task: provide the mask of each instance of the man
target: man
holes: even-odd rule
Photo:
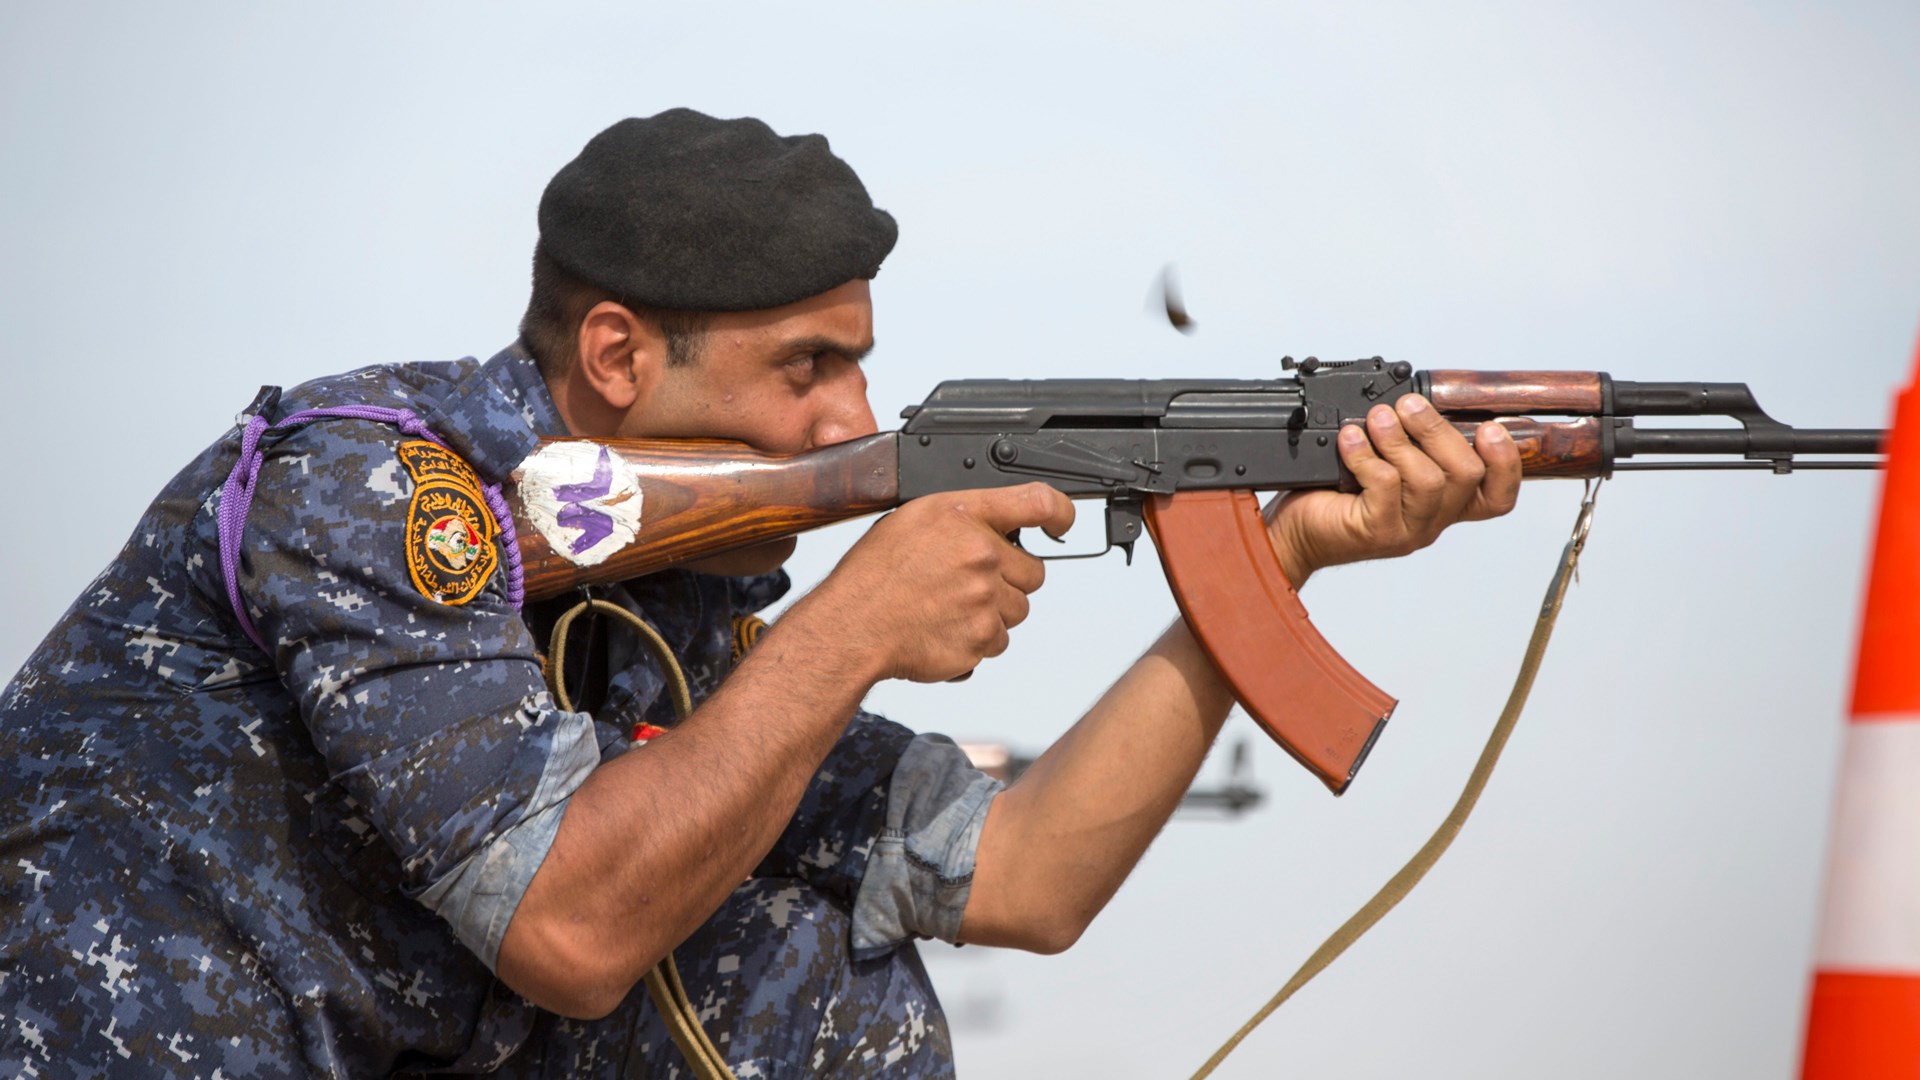
[[[782,593],[789,541],[746,550],[600,592],[658,627],[693,681],[698,708],[675,725],[658,665],[610,623],[555,676],[582,690],[582,712],[559,709],[543,686],[538,638],[554,612],[519,608],[516,558],[495,491],[546,435],[721,437],[789,453],[873,432],[860,360],[874,345],[870,286],[896,228],[822,139],[677,110],[603,131],[548,185],[523,340],[489,361],[365,369],[256,398],[244,424],[190,464],[161,493],[122,552],[55,628],[0,700],[0,1017],[0,1063],[36,1075],[371,1075],[415,1071],[654,1076],[684,1067],[639,979],[674,950],[695,1010],[737,1075],[944,1075],[952,1070],[945,1027],[912,942],[918,937],[1055,952],[1068,947],[1112,895],[1182,795],[1231,706],[1230,691],[1178,621],[1016,785],[1003,791],[938,736],[918,736],[858,709],[881,679],[950,680],[1003,651],[1043,577],[1040,563],[1004,539],[1012,529],[1065,530],[1073,506],[1044,485],[921,498],[883,519],[749,650],[730,649],[735,624]],[[1276,556],[1296,584],[1324,565],[1413,551],[1454,521],[1505,513],[1518,491],[1517,453],[1493,424],[1471,446],[1415,397],[1342,434],[1341,452],[1365,490],[1282,500],[1268,518]],[[672,728],[630,748],[627,735],[642,724]]]

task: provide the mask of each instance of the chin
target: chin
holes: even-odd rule
[[[727,552],[683,564],[684,568],[698,572],[725,576],[742,577],[769,573],[780,568],[796,549],[796,540],[790,537]]]

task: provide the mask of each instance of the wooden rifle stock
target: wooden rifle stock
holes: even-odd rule
[[[597,564],[580,566],[555,549],[534,522],[517,487],[509,489],[524,569],[526,595],[533,600],[556,595],[581,585],[623,580],[698,559],[898,506],[897,433],[886,432],[795,455],[766,454],[742,443],[720,440],[609,439],[588,441],[607,447],[631,468],[645,490],[640,530],[632,541]]]

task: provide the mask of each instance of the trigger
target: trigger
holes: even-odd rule
[[[1106,536],[1108,548],[1120,548],[1125,555],[1126,565],[1131,566],[1134,546],[1144,531],[1143,522],[1143,503],[1136,497],[1120,497],[1111,499],[1106,508]]]

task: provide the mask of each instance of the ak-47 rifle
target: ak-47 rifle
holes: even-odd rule
[[[905,409],[903,428],[789,456],[769,455],[739,443],[711,440],[553,440],[522,465],[513,499],[529,597],[552,596],[582,584],[619,580],[894,507],[936,492],[1044,482],[1073,498],[1105,498],[1106,546],[1127,552],[1150,531],[1184,618],[1257,724],[1337,794],[1345,790],[1397,704],[1349,665],[1316,631],[1272,551],[1254,493],[1309,488],[1358,489],[1335,449],[1338,428],[1362,421],[1370,408],[1418,391],[1470,437],[1479,422],[1497,418],[1514,438],[1525,478],[1597,478],[1632,469],[1814,469],[1879,467],[1884,430],[1798,430],[1769,418],[1743,383],[1625,382],[1597,372],[1423,370],[1380,359],[1327,362],[1282,360],[1291,376],[1268,380],[959,380],[941,383],[923,404]],[[1737,420],[1735,427],[1652,429],[1635,426],[1635,416],[1708,416]]]

